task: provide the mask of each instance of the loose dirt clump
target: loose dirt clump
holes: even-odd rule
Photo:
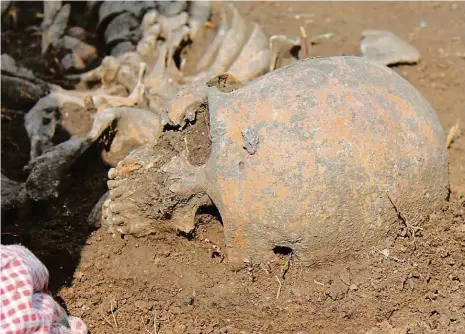
[[[121,331],[144,331],[145,325],[152,329],[155,321],[166,333],[199,333],[280,332],[284,329],[288,332],[339,332],[343,324],[345,333],[354,333],[373,328],[383,329],[388,324],[403,333],[440,332],[461,332],[465,328],[463,323],[465,290],[464,281],[465,203],[447,203],[444,209],[431,216],[413,236],[404,232],[400,222],[398,234],[389,237],[391,247],[384,249],[373,248],[360,258],[329,266],[325,264],[311,265],[293,262],[292,254],[277,254],[275,260],[263,266],[248,266],[233,272],[223,258],[222,226],[213,215],[202,214],[195,237],[191,240],[169,235],[152,236],[145,239],[115,240],[100,230],[93,234],[82,254],[81,264],[75,272],[73,285],[61,290],[60,296],[68,301],[72,313],[91,320],[97,332],[114,332],[104,318],[111,319],[110,304],[117,305],[115,312]]]
[[[390,246],[382,248],[373,247],[360,257],[332,263],[298,263],[287,249],[275,249],[276,257],[267,264],[256,266],[252,263],[233,271],[224,255],[223,230],[219,214],[211,207],[204,207],[197,213],[197,227],[193,234],[181,236],[174,233],[161,233],[137,239],[126,236],[115,238],[103,228],[87,223],[87,217],[106,189],[108,167],[101,162],[100,147],[96,144],[81,158],[70,172],[70,188],[54,202],[39,203],[20,213],[3,215],[1,237],[4,244],[23,243],[45,263],[51,274],[50,290],[72,315],[82,317],[92,333],[399,333],[464,333],[465,326],[465,136],[461,135],[449,147],[451,198],[442,208],[423,222],[400,220],[387,236]],[[430,102],[437,113],[446,132],[460,120],[464,122],[465,61],[459,56],[464,53],[462,32],[465,7],[462,3],[307,3],[254,2],[236,4],[243,16],[260,23],[268,35],[280,33],[298,37],[300,24],[310,34],[334,33],[334,38],[317,40],[310,49],[311,56],[358,54],[360,32],[364,29],[387,29],[416,46],[422,55],[420,63],[414,66],[398,66],[393,69],[412,83]],[[15,181],[24,181],[28,172],[21,169],[28,161],[29,145],[22,123],[23,116],[31,106],[2,100],[2,173]],[[18,24],[19,29],[6,25],[2,26],[2,50],[11,52],[16,60],[49,79],[60,80],[60,75],[51,73],[53,58],[40,59],[40,37]],[[205,119],[200,112],[198,119],[187,128],[185,138],[176,128],[166,133],[165,140],[171,140],[164,147],[189,148],[191,164],[201,165],[208,155],[209,138]],[[41,23],[33,18],[37,8],[32,7],[26,25]],[[427,22],[426,28],[418,29],[421,21]],[[37,43],[28,48],[29,40]]]

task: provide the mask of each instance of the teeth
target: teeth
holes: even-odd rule
[[[111,168],[108,172],[108,178],[113,180],[114,179],[118,176],[118,172],[116,168]]]
[[[113,203],[109,205],[109,207],[110,211],[114,213],[122,213],[124,210],[128,209],[129,206],[125,204],[119,203]]]
[[[107,185],[109,189],[114,189],[119,186],[125,181],[123,180],[109,180],[108,182],[107,180]]]
[[[118,198],[122,196],[124,193],[124,189],[120,187],[113,189],[110,190],[110,197],[114,199],[114,198]]]

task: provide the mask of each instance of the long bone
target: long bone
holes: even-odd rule
[[[145,72],[146,68],[146,64],[142,62],[140,66],[137,84],[132,93],[127,97],[123,97],[108,95],[95,95],[92,97],[92,101],[97,110],[101,110],[112,107],[133,106],[137,104],[141,104],[144,102],[145,86],[143,83],[143,76]]]
[[[270,61],[270,51],[268,48],[268,40],[260,26],[255,23],[252,33],[240,54],[228,70],[228,72],[234,76],[239,80],[244,81],[244,82],[259,76],[267,71]]]
[[[70,4],[67,4],[62,7],[61,1],[44,1],[44,19],[41,26],[42,30],[42,54],[46,53],[50,45],[55,45],[59,40],[64,33],[67,25],[70,12],[71,8]]]
[[[219,29],[218,27],[217,33],[212,43],[208,47],[206,51],[200,59],[195,70],[199,71],[203,71],[211,64],[218,52],[218,50],[227,34],[228,28],[227,19],[225,10],[222,10],[220,14],[221,19],[220,20]]]
[[[102,110],[108,107],[131,106],[142,103],[145,91],[145,87],[142,81],[143,74],[145,70],[145,64],[141,63],[138,83],[132,93],[129,97],[122,97],[103,94],[99,91],[83,92],[65,90],[58,86],[54,85],[50,85],[51,93],[40,99],[29,112],[25,115],[25,127],[31,142],[30,157],[30,162],[34,161],[44,150],[51,147],[51,140],[55,132],[56,126],[58,121],[55,113],[63,108],[66,103],[74,103],[84,108],[88,107],[86,100],[87,96],[93,94],[92,100],[93,104],[97,109]]]
[[[202,80],[206,81],[215,76],[225,73],[229,67],[233,62],[240,52],[246,40],[246,25],[244,20],[235,7],[231,5],[228,5],[233,14],[231,26],[227,32],[223,40],[222,40],[217,53],[215,59],[210,67],[206,70],[192,77],[186,77],[184,81],[187,82],[193,82],[198,80]]]
[[[195,40],[198,35],[200,30],[208,19],[210,15],[211,11],[211,1],[193,1],[190,3],[189,14],[189,24],[191,32],[191,40]]]
[[[109,107],[130,106],[138,105],[156,112],[163,118],[163,110],[167,107],[169,118],[173,124],[181,125],[187,119],[195,118],[195,108],[205,101],[205,81],[227,72],[239,82],[245,82],[258,76],[267,70],[266,63],[273,63],[278,56],[299,42],[290,43],[288,48],[276,48],[276,37],[267,45],[265,36],[259,26],[255,25],[251,35],[247,37],[245,23],[237,10],[231,5],[232,21],[229,30],[225,13],[221,12],[221,21],[216,37],[200,61],[198,66],[203,72],[190,78],[182,78],[182,72],[177,69],[173,60],[174,52],[188,35],[193,40],[198,34],[198,30],[209,17],[210,4],[192,3],[189,10],[190,17],[185,12],[172,17],[165,17],[154,9],[146,13],[141,24],[141,29],[147,39],[140,42],[139,52],[130,52],[120,57],[106,57],[100,66],[94,70],[76,77],[80,78],[81,82],[102,81],[102,87],[95,91],[79,92],[72,92],[61,89],[53,88],[50,96],[38,102],[34,112],[27,119],[34,119],[36,130],[28,125],[28,133],[31,138],[31,160],[33,160],[51,145],[50,141],[57,121],[52,119],[46,127],[42,124],[44,116],[50,118],[52,114],[42,112],[46,109],[61,108],[65,102],[72,102],[87,108],[86,97],[91,95],[92,105],[102,112]],[[109,89],[116,89],[119,85],[124,86],[131,94],[126,97],[116,96],[108,94]],[[195,81],[176,96],[176,92],[182,85],[181,79],[185,82]],[[166,37],[165,42],[157,41],[159,36]],[[121,128],[117,130],[124,132],[124,122],[120,122]],[[270,45],[276,55],[270,56]],[[142,43],[150,42],[145,50]],[[148,105],[145,105],[144,95],[148,98]],[[127,136],[120,136],[120,142]],[[151,54],[150,50],[158,51]],[[121,144],[115,143],[116,148]],[[184,24],[188,23],[189,28]]]
[[[165,38],[173,31],[179,29],[187,23],[188,19],[188,13],[184,12],[172,17],[166,17],[162,15],[156,10],[149,10],[144,16],[143,20],[141,24],[141,29],[145,35],[153,33],[152,31],[152,27],[157,24],[159,27],[159,35]]]
[[[121,150],[128,139],[133,140],[137,146],[148,144],[156,144],[162,132],[162,120],[160,116],[143,109],[124,107],[119,108],[109,108],[100,113],[96,113],[91,131],[85,137],[74,137],[60,144],[45,150],[40,156],[30,163],[29,167],[31,171],[27,180],[24,185],[26,194],[19,192],[16,198],[10,196],[8,199],[9,203],[20,204],[26,200],[26,198],[36,201],[57,197],[61,192],[64,185],[64,177],[74,163],[103,133],[107,129],[115,122],[124,123],[123,131],[118,132],[112,145],[119,145]],[[10,182],[12,186],[21,189],[20,184]]]

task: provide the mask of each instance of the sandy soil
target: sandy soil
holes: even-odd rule
[[[450,146],[450,166],[451,200],[418,229],[407,228],[400,223],[389,237],[390,247],[386,249],[369,249],[364,255],[349,261],[323,266],[294,262],[292,257],[277,254],[275,260],[266,266],[248,267],[238,271],[232,271],[221,252],[223,247],[222,226],[214,208],[198,214],[199,227],[194,235],[189,237],[167,234],[138,238],[113,239],[104,229],[89,225],[85,219],[102,194],[106,191],[107,168],[101,161],[97,144],[81,158],[71,172],[72,185],[57,201],[35,205],[28,214],[15,213],[2,217],[2,243],[24,243],[48,266],[51,276],[51,292],[72,314],[83,318],[92,333],[426,333],[465,333],[465,134]],[[301,24],[311,36],[332,32],[333,38],[320,41],[311,48],[311,56],[358,55],[362,29],[387,29],[415,45],[422,54],[422,62],[413,66],[398,66],[393,69],[411,82],[430,102],[437,112],[446,133],[461,117],[465,129],[465,3],[439,2],[364,2],[357,3],[280,2],[235,3],[246,18],[262,24],[267,34],[283,33],[297,37]],[[41,7],[38,3],[20,6],[17,29],[9,23],[2,25],[2,52],[7,52],[42,76],[60,80],[61,74],[51,66],[52,60],[40,57],[40,37],[25,28],[41,22],[31,18]],[[21,169],[28,161],[29,146],[22,123],[24,115],[35,101],[5,101],[1,100],[2,142],[1,153],[3,173],[14,180],[24,180],[28,174]],[[419,29],[423,20],[427,27]]]

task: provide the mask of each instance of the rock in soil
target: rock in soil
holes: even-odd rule
[[[409,63],[413,64],[418,63],[421,57],[419,52],[416,48],[389,31],[379,30],[366,30],[362,32],[363,38],[360,45],[360,49],[363,57],[385,65],[391,65],[403,63]]]

